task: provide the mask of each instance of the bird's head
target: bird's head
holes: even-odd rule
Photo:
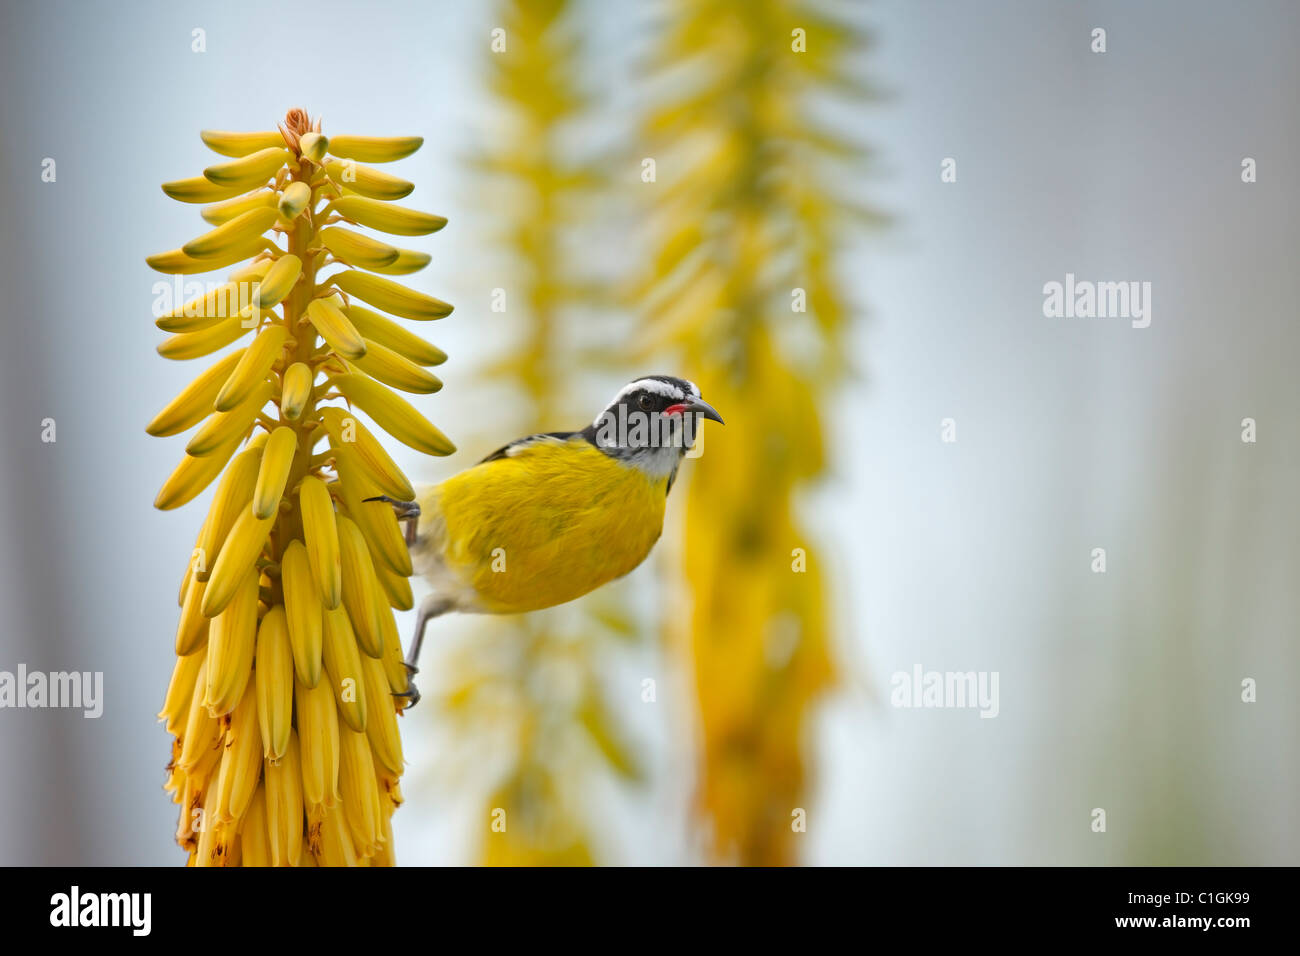
[[[640,377],[623,387],[590,426],[593,442],[607,453],[654,475],[668,475],[674,471],[685,453],[693,445],[700,422],[706,418],[722,424],[723,420],[716,410],[701,398],[699,388],[689,380],[663,375]]]

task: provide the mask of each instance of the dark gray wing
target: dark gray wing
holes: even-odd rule
[[[484,458],[479,463],[483,463],[508,457],[517,449],[541,440],[552,439],[562,441],[568,440],[582,433],[574,431],[564,432],[538,433],[519,438],[500,448]]]

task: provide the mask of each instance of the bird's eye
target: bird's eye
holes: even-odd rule
[[[652,407],[652,400],[648,394],[642,394],[639,399],[639,406],[644,411],[650,411]]]

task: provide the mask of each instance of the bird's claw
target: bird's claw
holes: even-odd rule
[[[403,692],[393,692],[394,697],[408,698],[408,702],[404,710],[412,708],[418,703],[421,698],[421,694],[412,679],[419,669],[415,664],[403,660],[403,665],[407,672],[408,680],[408,689]]]
[[[415,545],[417,540],[417,527],[421,512],[419,505],[414,501],[401,501],[385,494],[364,499],[365,502],[380,501],[387,503],[392,507],[399,522],[407,522],[404,536],[408,549]]]
[[[388,503],[394,510],[399,520],[417,519],[421,514],[420,506],[414,501],[402,501],[387,495],[379,495],[364,499],[365,502],[380,501]]]
[[[408,685],[408,689],[403,692],[393,692],[392,696],[402,698],[407,698],[408,702],[403,710],[407,710],[415,706],[422,697],[417,687],[413,683]]]

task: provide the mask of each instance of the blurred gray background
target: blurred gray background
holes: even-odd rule
[[[852,680],[820,715],[807,863],[1298,863],[1300,542],[1295,265],[1300,242],[1300,113],[1295,106],[1300,10],[1294,3],[1168,3],[876,2],[865,12],[878,40],[869,69],[889,98],[843,117],[880,152],[881,170],[867,190],[896,224],[846,255],[867,313],[854,350],[863,377],[835,405],[837,474],[810,505],[814,523],[836,551],[838,650]],[[172,665],[176,588],[208,495],[178,512],[157,513],[151,500],[184,443],[147,437],[143,425],[199,368],[157,357],[148,254],[177,246],[203,225],[157,187],[211,163],[198,129],[266,129],[292,105],[325,115],[326,132],[424,135],[427,145],[397,171],[418,184],[411,204],[446,215],[452,224],[425,246],[435,261],[411,283],[458,306],[428,334],[449,355],[443,392],[418,403],[452,437],[474,430],[473,386],[492,282],[474,271],[473,204],[456,157],[473,146],[491,8],[451,3],[2,3],[0,33],[0,669],[104,671],[107,707],[98,721],[65,711],[0,710],[0,863],[179,864],[174,809],[161,787],[169,740],[155,719]],[[699,859],[682,825],[691,759],[673,724],[641,707],[639,735],[654,751],[649,788],[613,797],[612,861],[667,864]],[[405,722],[407,805],[394,817],[401,863],[444,863],[470,858],[462,797],[430,774],[438,729],[413,717]],[[1146,330],[1119,319],[1044,319],[1042,285],[1070,272],[1082,279],[1151,281],[1154,317]],[[999,671],[1001,716],[889,707],[890,673],[925,669]],[[624,95],[654,4],[589,4],[599,82]],[[491,449],[464,446],[447,462],[398,457],[415,481],[436,481]],[[1089,52],[1091,28],[1106,28],[1108,52]],[[1258,161],[1258,183],[1241,183],[1242,157]],[[1091,808],[1106,808],[1108,832],[1090,832]],[[958,182],[939,182],[944,157],[957,159]],[[1258,702],[1241,703],[1241,680],[1258,680]],[[1239,440],[1244,417],[1258,421],[1258,443]],[[1094,547],[1107,549],[1107,574],[1089,570]],[[939,441],[943,418],[957,421],[957,443]],[[193,28],[206,29],[207,53],[190,52]],[[43,158],[57,160],[57,182],[41,182]],[[57,442],[39,440],[45,417],[57,421]],[[586,404],[558,429],[591,417]]]

